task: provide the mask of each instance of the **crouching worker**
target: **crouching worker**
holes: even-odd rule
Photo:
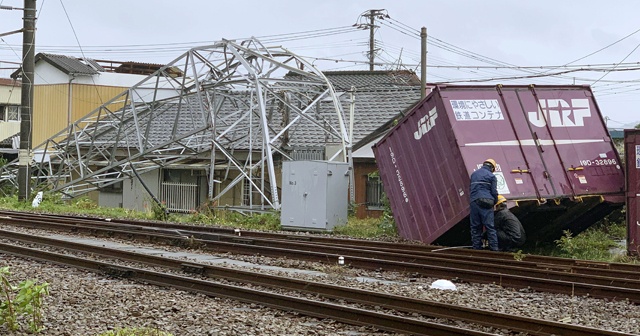
[[[514,252],[526,242],[526,233],[520,221],[507,207],[506,198],[502,195],[498,195],[498,200],[495,207],[494,219],[495,227],[497,234],[499,248],[501,251]]]

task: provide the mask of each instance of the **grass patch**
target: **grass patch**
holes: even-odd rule
[[[32,207],[31,202],[23,202],[18,200],[17,196],[0,197],[0,208],[9,210],[63,214],[83,214],[101,217],[116,218],[147,219],[151,218],[149,214],[133,210],[121,208],[112,208],[100,207],[93,201],[87,198],[78,198],[70,200],[63,200],[60,196],[56,195],[47,194],[37,208]]]
[[[560,252],[559,256],[576,259],[580,259],[604,261],[612,261],[613,256],[609,250],[617,246],[616,245],[615,241],[608,236],[605,232],[598,230],[588,230],[574,237],[572,233],[567,230],[561,238],[555,241],[558,247]]]
[[[343,235],[359,238],[373,238],[396,237],[398,236],[396,226],[381,218],[371,218],[359,219],[354,217],[350,217],[345,225],[341,225],[334,227],[333,232],[334,234]]]
[[[564,235],[555,241],[556,246],[541,254],[557,256],[569,258],[609,262],[637,262],[637,260],[620,253],[611,253],[616,248],[623,248],[619,245],[619,241],[626,238],[627,232],[624,208],[613,212],[609,215],[580,234],[576,235],[569,231],[564,231]]]

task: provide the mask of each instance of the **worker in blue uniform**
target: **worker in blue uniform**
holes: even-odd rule
[[[482,241],[483,227],[486,231],[490,251],[498,251],[498,242],[496,230],[494,224],[494,213],[493,209],[498,200],[497,183],[497,179],[493,173],[497,165],[495,160],[491,159],[487,159],[483,163],[482,167],[471,174],[470,195],[470,228],[472,245],[473,249],[482,249]]]

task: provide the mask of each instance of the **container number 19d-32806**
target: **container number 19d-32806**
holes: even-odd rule
[[[583,166],[599,166],[612,165],[616,165],[617,161],[614,159],[596,159],[594,160],[580,160],[580,165]]]

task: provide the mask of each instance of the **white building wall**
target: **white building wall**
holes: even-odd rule
[[[152,78],[143,83],[143,81],[149,76],[145,75],[118,73],[103,72],[93,75],[75,76],[71,83],[101,86],[107,86],[128,88],[139,85],[132,98],[137,102],[149,102],[153,100],[156,87],[156,77]],[[35,84],[40,85],[63,84],[69,84],[70,76],[64,73],[47,62],[41,61],[36,64],[35,71]],[[175,82],[170,82],[162,77],[158,84],[158,91],[156,94],[156,99],[164,99],[178,96],[179,92],[174,88]]]
[[[34,70],[34,81],[35,85],[65,84],[68,84],[69,80],[69,76],[64,73],[50,64],[46,62],[41,61],[36,63]]]
[[[0,105],[21,105],[21,86],[8,86],[0,85]]]
[[[21,86],[0,85],[0,106],[13,105],[21,105]],[[5,121],[0,123],[0,140],[3,140],[9,137],[14,135],[20,131],[20,121]]]

